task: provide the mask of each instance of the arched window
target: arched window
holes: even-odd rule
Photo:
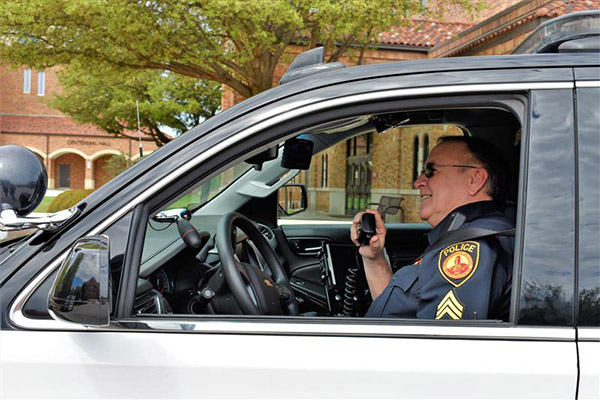
[[[413,146],[413,171],[412,182],[414,182],[417,178],[419,174],[420,170],[419,161],[419,140],[418,136],[415,136]]]

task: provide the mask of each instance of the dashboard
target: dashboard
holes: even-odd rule
[[[229,304],[222,311],[215,307],[213,303],[223,303],[221,297],[231,297],[220,267],[219,251],[215,243],[216,226],[220,216],[202,216],[200,225],[200,218],[192,219],[197,230],[209,233],[210,239],[199,249],[194,250],[185,245],[175,223],[159,223],[149,220],[147,228],[146,237],[139,277],[141,282],[149,282],[153,291],[169,303],[172,313],[195,314],[238,313],[236,308]],[[254,245],[241,230],[234,228],[232,232],[232,240],[235,244],[235,256],[239,261],[258,266],[264,272],[271,275],[269,267]],[[278,247],[272,230],[263,225],[257,224],[259,229],[274,251]],[[139,287],[138,291],[144,292]]]

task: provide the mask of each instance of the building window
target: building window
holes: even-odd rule
[[[328,175],[328,155],[322,155],[321,172],[321,187],[327,187],[328,183],[327,181]]]
[[[372,150],[373,146],[373,136],[371,131],[369,133],[358,136],[347,140],[347,157],[350,157],[359,155],[370,154]]]
[[[25,94],[29,94],[31,90],[31,69],[25,69],[24,72],[24,87],[23,89]]]
[[[413,144],[413,171],[412,182],[414,182],[417,178],[420,172],[419,157],[419,140],[418,136],[415,136]]]
[[[37,91],[38,96],[44,96],[45,92],[45,72],[38,72],[38,93]]]
[[[424,162],[428,159],[429,153],[429,136],[425,134],[423,148],[424,153],[423,154],[423,162]]]

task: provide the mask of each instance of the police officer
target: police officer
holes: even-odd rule
[[[385,255],[386,228],[379,212],[372,210],[365,211],[375,215],[376,233],[367,245],[359,245],[357,227],[363,213],[358,213],[353,220],[350,237],[359,248],[373,302],[365,317],[382,317],[444,319],[508,319],[514,242],[509,236],[491,235],[469,239],[469,234],[475,230],[500,232],[514,228],[514,223],[501,212],[508,186],[507,168],[496,149],[483,139],[464,137],[442,137],[438,145],[432,149],[422,172],[414,183],[414,187],[419,189],[421,198],[420,217],[434,227],[428,234],[429,248],[410,265],[402,267],[394,275]],[[468,238],[451,240],[462,235]]]

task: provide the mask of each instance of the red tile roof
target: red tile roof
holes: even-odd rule
[[[387,32],[379,34],[377,42],[381,44],[402,45],[432,47],[437,44],[450,39],[456,35],[472,26],[471,24],[433,21],[427,20],[412,20],[407,26],[393,27]]]
[[[443,44],[441,42],[439,48],[448,48],[444,51],[437,50],[438,53],[433,56],[438,57],[446,57],[457,56],[474,47],[478,46],[487,41],[505,34],[509,31],[528,23],[536,19],[542,18],[549,19],[575,12],[580,11],[600,10],[600,0],[552,0],[547,2],[544,6],[539,8],[534,12],[522,16],[508,23],[501,26],[497,29],[488,31],[483,35],[478,35],[473,39],[459,45],[459,46],[452,48],[453,40]],[[486,24],[494,21],[496,17],[492,17],[472,28],[475,29]],[[473,33],[465,32],[465,36]]]
[[[594,10],[600,10],[600,0],[555,0],[541,7],[536,13],[536,17],[543,17],[554,18],[563,15],[579,11]]]

